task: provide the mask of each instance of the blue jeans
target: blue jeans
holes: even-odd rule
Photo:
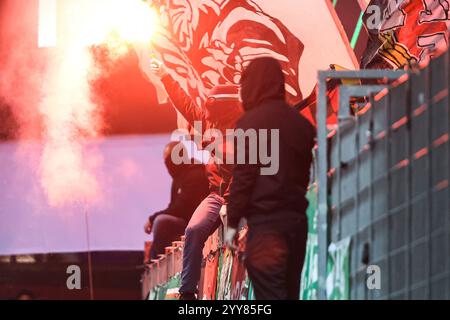
[[[151,247],[150,252],[151,259],[156,259],[159,254],[164,254],[166,246],[171,246],[172,242],[179,240],[185,229],[187,223],[184,219],[177,217],[165,214],[161,214],[154,219],[152,228],[153,232],[153,242]]]
[[[196,293],[201,272],[202,255],[205,242],[208,238],[221,224],[220,214],[219,214],[221,207],[224,203],[224,199],[218,195],[214,194],[210,194],[199,205],[191,218],[185,231],[185,242],[183,252],[183,268],[181,278],[181,282],[180,293]]]

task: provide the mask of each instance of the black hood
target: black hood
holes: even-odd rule
[[[174,164],[170,158],[170,157],[165,159],[165,164],[169,174],[170,174],[172,178],[176,178],[181,176],[194,168],[203,168],[204,170],[204,166],[201,164],[197,164],[196,160],[192,159],[190,159],[190,163],[188,163]]]
[[[244,110],[247,111],[252,109],[260,105],[267,100],[285,100],[285,78],[279,62],[272,58],[268,57],[266,58],[259,58],[252,61],[242,74],[241,85],[241,96]]]

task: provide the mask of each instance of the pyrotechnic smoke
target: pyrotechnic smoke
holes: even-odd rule
[[[92,139],[99,136],[102,129],[101,106],[95,103],[90,85],[99,71],[94,60],[90,46],[102,44],[109,49],[106,59],[117,59],[127,52],[131,46],[122,40],[134,41],[148,39],[152,31],[149,23],[156,17],[149,15],[143,9],[144,3],[140,0],[96,0],[58,1],[59,21],[66,23],[63,35],[59,35],[56,47],[38,50],[36,30],[36,17],[38,8],[29,5],[29,1],[21,0],[4,0],[0,24],[3,42],[0,54],[0,95],[11,107],[19,125],[18,138],[22,141],[29,139],[39,139],[43,147],[38,164],[31,163],[39,173],[41,186],[44,191],[50,205],[57,206],[73,203],[91,203],[99,198],[101,189],[97,177],[97,170],[102,161],[101,156],[90,148],[88,153],[84,145]]]
[[[43,187],[51,205],[59,205],[75,201],[91,202],[97,198],[99,189],[95,171],[100,159],[99,154],[83,152],[83,145],[86,140],[99,135],[101,128],[101,119],[99,115],[101,108],[92,101],[89,80],[95,72],[95,66],[87,48],[80,46],[75,43],[58,50],[52,58],[52,63],[47,68],[44,79],[45,83],[42,89],[42,98],[39,105],[39,110],[44,122],[43,140],[44,144],[40,167]]]
[[[37,50],[37,36],[32,31],[35,12],[32,7],[27,7],[28,1],[9,0],[3,10],[8,13],[7,20],[3,21],[3,39],[0,84],[0,94],[11,107],[20,129],[16,134],[19,141],[38,140],[42,146],[39,163],[28,161],[34,157],[22,148],[18,161],[27,161],[39,175],[41,186],[51,206],[60,206],[77,202],[91,202],[99,197],[99,186],[96,177],[96,170],[101,161],[101,156],[90,149],[90,153],[84,152],[84,144],[91,138],[98,136],[101,131],[101,107],[92,101],[89,83],[95,75],[96,70],[88,47],[79,44],[77,37],[70,38],[61,46],[47,50]]]

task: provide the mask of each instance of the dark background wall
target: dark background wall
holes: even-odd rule
[[[90,278],[88,258],[87,253],[69,253],[65,254],[54,254],[0,257],[0,300],[15,300],[20,292],[30,292],[35,300],[90,300]],[[117,299],[124,300],[138,300],[142,298],[141,293],[140,278],[143,271],[143,252],[92,252],[91,256],[93,292],[94,299],[105,300]],[[68,290],[66,282],[69,276],[66,269],[71,265],[79,266],[81,271],[81,289]]]

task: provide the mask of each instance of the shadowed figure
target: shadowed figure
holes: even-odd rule
[[[261,58],[253,61],[244,72],[241,83],[241,93],[243,106],[245,113],[236,125],[236,129],[279,131],[278,140],[267,138],[267,150],[271,150],[270,144],[278,144],[278,153],[270,156],[278,158],[278,171],[265,175],[261,169],[267,166],[259,162],[255,164],[236,164],[234,169],[228,208],[228,224],[230,229],[227,233],[227,244],[230,245],[229,232],[237,229],[240,219],[245,217],[248,223],[249,231],[247,240],[245,265],[255,290],[256,299],[299,299],[301,271],[306,250],[307,226],[306,210],[308,203],[305,197],[309,182],[312,159],[312,149],[314,145],[315,131],[310,123],[285,101],[284,75],[278,62],[271,58]],[[249,157],[249,145],[247,142],[243,150],[239,150]],[[265,141],[259,140],[259,146]]]
[[[183,160],[187,155],[187,151],[181,143],[177,142],[171,142],[166,147],[164,151],[164,161],[169,173],[173,177],[170,202],[167,208],[150,216],[144,228],[145,232],[149,234],[153,232],[153,242],[150,251],[150,255],[151,259],[156,259],[159,254],[163,254],[166,246],[170,246],[173,241],[179,240],[181,235],[183,235],[186,226],[196,208],[208,192],[208,182],[205,173],[204,165],[198,164],[194,164],[193,160],[188,164],[174,164],[173,157],[179,157]]]

